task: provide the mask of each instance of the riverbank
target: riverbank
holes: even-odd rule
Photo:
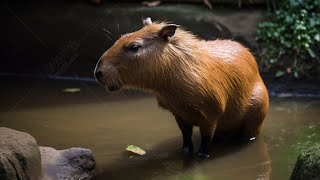
[[[151,17],[154,21],[158,20],[162,21],[166,20],[180,25],[203,39],[232,39],[240,42],[247,46],[254,52],[258,52],[258,46],[255,40],[257,24],[265,18],[266,12],[266,8],[259,6],[249,6],[245,8],[237,8],[226,6],[216,6],[211,10],[200,4],[181,4],[165,3],[155,7],[145,7],[138,3],[108,3],[106,2],[99,6],[94,6],[84,1],[79,1],[73,2],[68,1],[54,2],[53,1],[27,2],[14,1],[5,3],[1,12],[0,20],[6,25],[0,29],[1,34],[5,34],[3,43],[0,44],[2,51],[0,58],[2,61],[0,68],[0,72],[20,74],[26,73],[31,74],[71,76],[73,72],[82,77],[91,77],[96,63],[105,50],[112,46],[113,43],[123,34],[134,31],[142,27],[142,18]]]
[[[2,62],[0,69],[0,78],[13,77],[30,77],[44,80],[59,77],[63,79],[78,80],[79,78],[87,82],[94,82],[93,71],[96,63],[105,50],[109,48],[120,35],[142,28],[142,18],[150,16],[154,20],[169,20],[182,26],[204,39],[232,39],[240,42],[249,47],[257,58],[257,64],[261,63],[258,57],[259,51],[259,46],[256,41],[256,30],[258,23],[265,19],[267,13],[266,7],[253,5],[242,8],[236,8],[232,6],[218,5],[211,10],[200,4],[183,4],[165,3],[155,7],[145,7],[138,3],[112,3],[106,2],[99,6],[94,6],[86,1],[71,2],[67,1],[56,2],[46,1],[26,3],[19,1],[4,3],[1,20],[6,25],[0,31],[5,34],[3,42],[0,46],[3,51],[0,55]],[[261,74],[269,90],[270,96],[291,97],[320,97],[320,80],[315,79],[299,80],[292,78],[275,79],[274,72]]]
[[[74,73],[73,76],[49,76],[45,78],[39,75],[25,74],[8,74],[0,73],[0,80],[2,83],[3,88],[2,89],[3,95],[10,92],[15,89],[17,91],[24,89],[31,89],[35,86],[54,87],[58,84],[61,89],[71,87],[80,87],[88,89],[89,84],[91,88],[100,93],[104,96],[108,94],[105,89],[100,86],[93,77],[81,77]],[[286,98],[291,97],[316,98],[320,98],[320,80],[314,79],[303,79],[301,80],[292,78],[288,79],[289,78],[276,79],[273,75],[267,74],[262,74],[262,77],[267,87],[270,97],[280,97]],[[136,90],[124,90],[125,94],[131,95],[132,94],[138,94],[142,96],[150,96],[150,94],[146,94],[140,91]]]

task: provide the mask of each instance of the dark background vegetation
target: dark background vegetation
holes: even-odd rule
[[[2,2],[0,15],[2,24],[1,30],[2,38],[0,57],[1,61],[0,72],[4,74],[30,74],[42,77],[61,76],[71,76],[75,73],[82,77],[92,78],[92,71],[101,54],[122,34],[139,29],[141,25],[141,19],[150,16],[154,19],[167,20],[178,22],[196,34],[205,39],[228,38],[239,41],[247,46],[254,52],[261,70],[265,74],[278,78],[285,77],[290,77],[298,79],[317,79],[319,75],[320,30],[320,0],[214,0],[210,1],[196,0],[165,0],[157,7],[143,7],[140,0],[123,0],[117,1],[113,0],[51,1],[46,1],[12,1]],[[245,19],[249,26],[255,27],[254,31],[246,34],[247,29],[239,30],[239,34],[232,32],[226,23],[230,23],[227,15],[233,14],[241,20],[242,12],[253,15],[259,23],[256,28],[249,19]],[[208,14],[212,13],[213,18],[226,16],[226,20],[205,18]],[[209,10],[208,2],[213,8]],[[187,15],[195,17],[190,19]],[[185,10],[175,11],[180,8]]]
[[[275,4],[275,5],[269,12],[268,20],[260,23],[258,30],[258,38],[262,45],[262,51],[263,67],[267,70],[277,69],[276,77],[280,77],[286,74],[292,74],[295,78],[310,77],[308,78],[319,76],[320,68],[320,0],[283,0]]]

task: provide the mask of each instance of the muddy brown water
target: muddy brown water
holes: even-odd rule
[[[270,179],[281,180],[289,178],[297,156],[301,150],[312,145],[320,140],[320,99],[271,98],[271,104],[270,111],[264,125],[262,133],[256,140],[249,143],[231,142],[215,142],[212,148],[212,158],[204,161],[183,158],[180,152],[181,142],[180,133],[172,115],[158,108],[155,98],[151,95],[146,95],[139,92],[128,91],[123,93],[109,94],[95,83],[52,80],[48,81],[25,79],[1,78],[0,126],[3,126],[27,132],[34,136],[40,146],[51,146],[57,149],[63,149],[73,147],[85,147],[93,150],[97,163],[95,179],[191,179],[199,180],[210,179],[232,180],[237,179],[249,180],[264,179]],[[147,154],[143,156],[135,155],[125,151],[125,147],[131,144],[136,145],[146,150]],[[80,92],[74,93],[62,93],[63,88],[80,88]],[[195,146],[199,144],[199,133],[196,129],[194,140]]]

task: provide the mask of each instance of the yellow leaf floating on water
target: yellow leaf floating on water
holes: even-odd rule
[[[146,154],[146,152],[142,149],[141,148],[134,145],[128,145],[126,149],[126,150],[137,154],[142,155]]]
[[[80,90],[80,88],[66,88],[62,90],[63,92],[68,93],[73,93],[81,91]]]

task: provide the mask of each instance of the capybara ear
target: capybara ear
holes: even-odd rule
[[[145,18],[147,19],[143,19],[143,22],[144,26],[152,24],[152,21],[150,17]]]
[[[167,40],[168,40],[168,38],[173,36],[175,33],[178,26],[179,25],[172,24],[168,24],[161,28],[160,32],[159,30],[159,35],[162,39]]]

